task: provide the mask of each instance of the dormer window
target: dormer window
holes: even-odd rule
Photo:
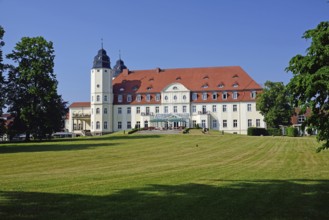
[[[177,81],[181,80],[181,77],[179,75],[176,79]]]
[[[209,87],[207,83],[203,85],[202,84],[202,88],[208,88]]]
[[[154,78],[150,78],[149,81],[154,81]]]
[[[228,96],[227,93],[228,92],[223,92],[222,95],[222,99],[225,100],[226,100]]]
[[[213,100],[217,100],[217,92],[213,92],[212,94],[212,98]]]
[[[124,88],[120,88],[120,92],[124,91]]]
[[[132,100],[132,96],[133,95],[129,94],[127,96],[127,102],[131,102]]]
[[[139,87],[137,86],[135,86],[132,88],[133,90],[134,91],[138,90]]]
[[[139,102],[141,102],[141,95],[139,93],[136,97],[136,101]]]
[[[208,76],[204,76],[204,77],[202,78],[206,80],[210,78]]]
[[[202,95],[202,99],[205,100],[207,100],[207,96],[208,96],[206,92],[205,91]]]
[[[121,95],[118,95],[118,102],[121,103],[123,98],[123,95],[119,94]]]
[[[192,96],[192,100],[197,100],[197,93],[193,93]]]
[[[156,94],[156,101],[160,101],[161,97],[161,94]]]
[[[235,88],[239,86],[239,84],[238,83],[234,83],[232,86]]]
[[[233,99],[237,99],[238,97],[238,93],[239,92],[235,91],[231,94],[233,95]]]
[[[254,99],[256,98],[257,92],[255,91],[251,91],[251,98]]]
[[[239,78],[239,77],[236,73],[235,76],[234,74],[232,78]]]
[[[150,90],[152,90],[152,86],[151,86],[147,87],[148,92]]]
[[[224,88],[224,84],[223,83],[219,83],[221,84],[218,84],[218,88]]]
[[[151,96],[152,95],[148,94],[146,96],[146,101],[150,102],[149,101],[151,100]]]

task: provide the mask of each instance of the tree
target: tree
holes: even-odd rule
[[[6,32],[4,30],[1,25],[0,27],[0,118],[1,116],[3,112],[3,109],[5,101],[5,96],[4,77],[3,75],[6,67],[3,63],[3,59],[2,48],[5,44],[3,40],[4,33]],[[0,134],[1,136],[4,132],[4,120],[0,119]]]
[[[282,82],[276,82],[266,81],[264,89],[262,93],[258,95],[256,103],[256,107],[259,112],[264,116],[264,120],[268,127],[275,128],[279,128],[280,125],[290,125],[291,121],[292,111],[291,105],[289,103],[289,95],[287,90],[285,86]]]
[[[57,94],[57,82],[56,77],[53,71],[54,63],[54,51],[52,42],[48,42],[42,37],[28,38],[30,37],[23,37],[21,42],[17,43],[12,53],[7,55],[7,58],[12,59],[18,66],[10,66],[8,76],[8,82],[7,86],[8,94],[8,102],[9,110],[14,113],[17,118],[12,127],[18,129],[17,132],[24,132],[26,135],[26,140],[29,140],[31,134],[36,138],[44,138],[48,135],[61,128],[62,117],[65,113],[65,107],[66,103],[62,100],[61,96]]]
[[[304,126],[314,126],[318,131],[317,137],[318,141],[324,141],[323,145],[317,149],[319,150],[329,148],[329,68],[329,22],[321,22],[315,29],[307,30],[302,37],[307,40],[311,39],[311,44],[306,51],[307,52],[305,56],[299,54],[295,56],[290,60],[289,65],[285,70],[293,73],[293,77],[288,84],[288,88],[292,96],[294,106],[299,106],[304,112],[308,106],[312,112],[311,116],[305,121]]]

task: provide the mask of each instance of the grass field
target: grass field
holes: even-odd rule
[[[114,134],[103,137],[60,140],[49,142],[0,144],[0,219],[329,219],[329,152],[314,153],[318,144],[313,137],[296,138],[280,137],[252,137],[236,135],[221,135],[215,132],[204,135],[194,130],[191,134],[167,135],[132,135]]]

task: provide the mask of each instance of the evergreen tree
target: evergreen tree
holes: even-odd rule
[[[54,63],[54,51],[52,42],[48,42],[42,37],[33,37],[35,38],[24,37],[15,47],[12,53],[8,54],[7,58],[12,59],[18,66],[10,66],[8,76],[8,102],[9,110],[14,113],[16,117],[13,127],[18,129],[17,132],[25,132],[27,141],[31,136],[41,139],[60,129],[62,118],[65,113],[65,107],[66,103],[62,100],[61,96],[57,94],[57,82],[56,77],[53,71]]]
[[[4,30],[1,25],[0,28],[0,117],[3,113],[3,109],[5,101],[5,95],[4,76],[5,66],[3,63],[3,57],[2,48],[5,44],[3,40],[4,33],[6,32]],[[3,120],[0,118],[0,136],[3,135],[5,129],[4,128],[4,120]]]

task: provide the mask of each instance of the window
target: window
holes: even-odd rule
[[[136,128],[140,128],[140,121],[137,121],[136,124],[135,128],[136,126]]]
[[[248,119],[248,127],[252,127],[252,119]]]
[[[213,120],[212,123],[212,128],[217,128],[217,120]]]
[[[168,113],[168,106],[165,106],[164,109],[164,113]]]
[[[206,120],[202,120],[201,122],[201,126],[202,128],[206,128]]]
[[[234,83],[233,86],[235,88],[239,86],[238,83]]]
[[[223,120],[223,128],[227,128],[227,120]]]
[[[99,114],[100,113],[100,109],[98,108],[96,108],[96,114]]]
[[[100,122],[98,120],[96,123],[96,129],[100,129]]]
[[[213,100],[217,100],[217,92],[213,92],[212,94],[212,98]]]
[[[203,105],[202,108],[202,113],[205,114],[206,114],[207,110],[206,105]]]
[[[127,102],[131,102],[132,100],[132,96],[133,95],[129,94],[127,96]]]
[[[193,128],[197,127],[197,125],[196,120],[194,120],[192,121],[193,125]]]
[[[136,101],[139,102],[141,101],[141,95],[139,93],[136,97]]]
[[[207,100],[207,93],[205,91],[202,95],[202,99],[205,100]]]
[[[257,92],[256,91],[252,91],[251,94],[251,98],[254,99],[256,98]]]
[[[146,107],[146,114],[149,115],[150,113],[150,107]]]
[[[123,98],[122,94],[119,94],[118,97],[118,102],[121,103]]]
[[[104,96],[104,101],[108,101],[107,95]]]
[[[197,93],[193,93],[192,96],[192,100],[197,100]]]
[[[251,112],[251,104],[247,104],[247,111],[250,112]]]
[[[100,101],[100,96],[98,94],[96,97],[96,101]]]
[[[174,85],[173,90],[178,90],[177,86],[175,86]]]
[[[127,114],[131,114],[131,107],[127,107]]]
[[[127,121],[127,129],[131,129],[131,121]]]
[[[136,107],[136,114],[140,114],[140,107]]]
[[[161,94],[156,94],[156,101],[160,101],[161,97]]]
[[[228,92],[223,92],[222,97],[223,100],[226,100],[228,96],[227,93]]]
[[[224,84],[222,83],[221,82],[218,86],[218,88],[224,88]]]
[[[183,95],[183,100],[186,100],[186,95]]]
[[[260,127],[260,119],[256,119],[256,127]]]
[[[104,129],[108,129],[108,125],[106,120],[104,123]]]
[[[216,112],[217,110],[217,106],[216,105],[212,105],[212,112]]]
[[[175,101],[177,100],[177,96],[175,94],[174,97],[173,97]]]
[[[192,112],[195,113],[196,111],[196,106],[192,106]]]
[[[144,127],[147,128],[148,128],[148,121],[146,121],[148,120],[144,121]]]
[[[174,106],[173,109],[174,113],[177,113],[177,106]]]
[[[146,101],[150,102],[149,101],[151,100],[151,96],[152,95],[148,94],[146,96]]]
[[[238,127],[238,123],[236,119],[234,120],[233,121],[233,127],[236,128]]]
[[[237,112],[237,105],[234,104],[233,107],[233,112]]]
[[[187,112],[187,106],[183,106],[182,112],[185,113]]]
[[[122,108],[120,107],[118,107],[118,114],[122,114]]]
[[[222,107],[222,111],[225,112],[227,111],[227,105],[223,105]]]
[[[203,86],[202,84],[202,88],[208,88],[209,87],[207,83],[206,82]]]
[[[104,108],[104,114],[107,114],[108,113],[107,108]]]
[[[298,115],[298,123],[300,124],[304,122],[306,118],[305,115]]]
[[[168,100],[168,96],[165,96],[165,100]]]
[[[158,113],[159,113],[159,106],[156,106],[155,108],[155,112]]]
[[[98,88],[100,88],[100,85],[98,84],[95,86]],[[98,71],[99,73],[99,70]]]
[[[118,129],[122,129],[122,122],[120,121],[118,121]]]
[[[234,91],[233,94],[233,99],[237,99],[238,97],[238,92]]]

